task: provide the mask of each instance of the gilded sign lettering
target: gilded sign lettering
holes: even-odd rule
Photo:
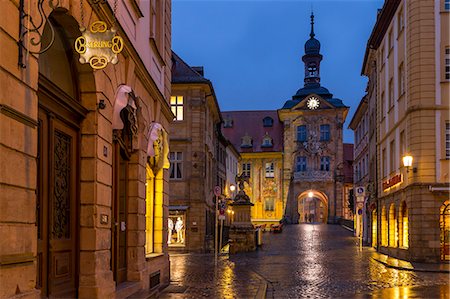
[[[401,174],[397,174],[388,180],[383,182],[383,190],[386,191],[390,188],[391,188],[396,185],[402,183],[402,176]]]
[[[107,66],[108,62],[115,64],[118,62],[117,54],[118,54],[122,51],[124,44],[123,40],[120,36],[116,35],[116,30],[112,27],[109,31],[105,22],[97,21],[90,25],[89,31],[84,28],[81,28],[82,36],[78,37],[75,42],[75,50],[80,54],[79,63],[89,63],[93,69],[101,69]]]

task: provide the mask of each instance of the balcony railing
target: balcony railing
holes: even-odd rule
[[[333,179],[333,172],[331,171],[310,170],[309,170],[308,171],[304,171],[294,172],[294,181],[303,181],[307,182],[320,181],[332,181]]]

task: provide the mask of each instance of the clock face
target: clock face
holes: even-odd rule
[[[308,108],[312,110],[317,109],[319,106],[319,99],[313,96],[308,99],[307,104]]]

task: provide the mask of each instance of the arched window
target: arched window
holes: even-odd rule
[[[391,204],[389,210],[389,246],[392,247],[397,247],[398,239],[397,222],[397,218],[395,206],[394,204]]]
[[[440,209],[440,238],[441,256],[441,260],[445,261],[449,261],[450,259],[450,201],[448,200],[443,203]]]
[[[399,228],[399,247],[404,248],[408,248],[409,246],[409,240],[408,213],[406,202],[402,202],[400,209],[398,222]]]
[[[273,125],[273,119],[270,117],[265,117],[263,120],[263,126],[266,127],[272,127]]]
[[[381,244],[382,246],[386,246],[388,245],[387,236],[388,235],[387,222],[386,207],[384,206],[382,207],[381,222]]]

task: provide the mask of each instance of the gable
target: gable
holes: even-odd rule
[[[310,94],[307,96],[302,100],[291,108],[291,111],[296,110],[306,110],[311,111],[325,109],[335,109],[336,107],[320,96],[316,94]],[[315,105],[314,105],[317,100],[318,107],[314,109]]]

